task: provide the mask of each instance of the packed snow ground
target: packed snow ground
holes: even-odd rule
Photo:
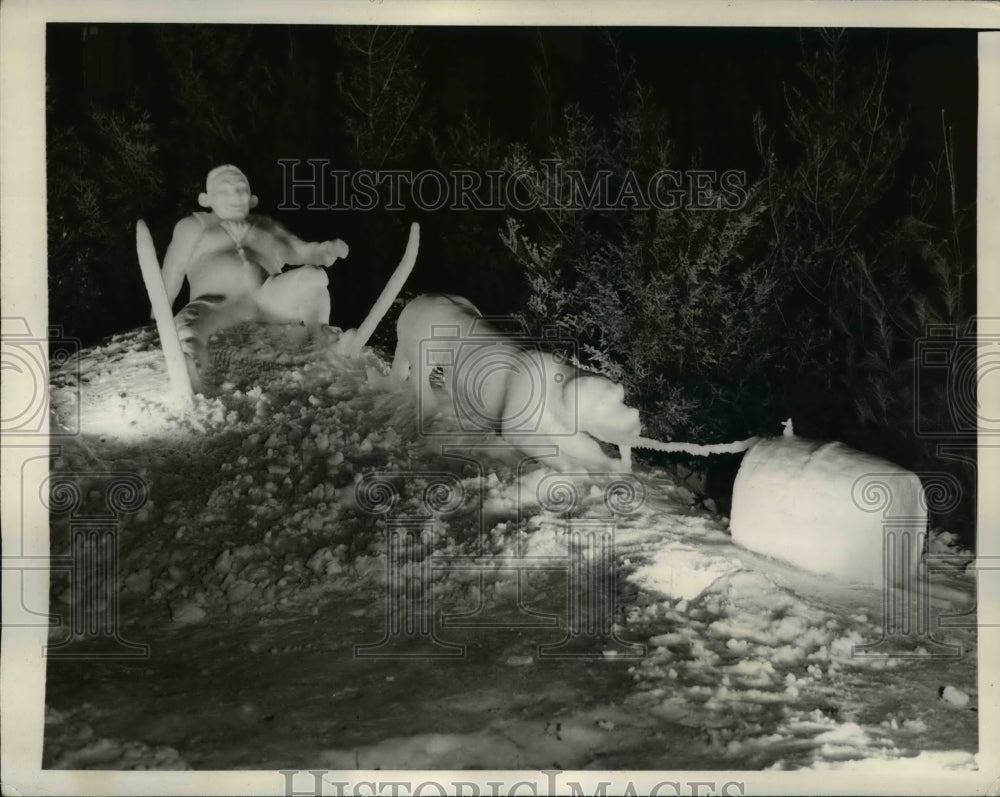
[[[586,657],[547,659],[538,650],[565,636],[567,573],[510,569],[518,556],[556,557],[566,552],[566,521],[609,518],[604,479],[577,480],[575,507],[567,514],[541,508],[538,492],[551,471],[535,466],[519,473],[516,454],[479,450],[482,467],[440,454],[440,438],[420,437],[410,392],[386,393],[369,387],[365,368],[386,368],[375,351],[350,361],[274,328],[245,326],[227,332],[213,345],[216,390],[185,417],[168,406],[162,357],[151,327],[116,337],[52,373],[52,405],[62,423],[79,413],[82,435],[62,439],[52,471],[72,473],[97,512],[109,472],[138,474],[149,486],[149,501],[119,522],[119,598],[123,638],[151,646],[146,660],[49,660],[44,766],[67,768],[350,768],[777,769],[900,766],[935,771],[976,768],[976,637],[966,626],[937,629],[936,641],[963,646],[960,660],[853,655],[855,648],[881,639],[882,594],[878,589],[848,587],[740,549],[730,539],[727,519],[706,511],[670,467],[635,464],[646,498],[635,512],[618,517],[615,531],[614,638],[581,641]],[[441,641],[467,646],[459,660],[356,658],[354,646],[376,643],[386,635],[386,520],[359,507],[354,487],[367,473],[452,473],[465,497],[434,517],[434,556],[474,558],[481,571],[435,567],[431,585],[436,612],[476,612],[501,626],[436,628]],[[933,578],[932,615],[970,611],[974,602],[974,577],[959,566]],[[430,476],[396,476],[397,515],[419,514]],[[66,615],[73,596],[64,578],[53,574],[53,610]],[[52,553],[60,553],[68,540],[67,517],[52,517]],[[562,618],[557,626],[527,627],[525,609]],[[76,651],[99,653],[106,641],[74,640]],[[915,636],[904,645],[912,652],[938,648]],[[404,581],[421,577],[419,560],[404,568]],[[937,534],[931,546],[949,549],[949,535]],[[59,642],[70,630],[60,626],[49,637]]]

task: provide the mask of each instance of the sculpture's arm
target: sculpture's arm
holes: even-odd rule
[[[162,277],[168,299],[172,305],[180,291],[199,235],[201,231],[201,226],[195,218],[190,216],[182,219],[175,225],[172,239],[164,257],[162,272]]]
[[[339,258],[347,257],[349,250],[347,244],[340,240],[317,242],[304,242],[275,220],[258,217],[255,223],[261,230],[270,233],[271,244],[270,253],[279,270],[284,264],[295,265],[316,265],[329,266]]]

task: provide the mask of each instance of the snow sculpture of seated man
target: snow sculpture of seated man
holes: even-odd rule
[[[343,241],[303,242],[271,218],[249,213],[259,203],[242,171],[228,163],[211,170],[206,178],[206,191],[199,195],[198,204],[211,212],[196,212],[178,221],[164,259],[162,275],[169,302],[174,302],[186,277],[190,285],[191,301],[174,317],[194,389],[199,389],[210,335],[244,321],[301,324],[314,334],[329,322],[330,300],[325,267],[348,255],[348,247]],[[284,264],[303,266],[282,274]]]

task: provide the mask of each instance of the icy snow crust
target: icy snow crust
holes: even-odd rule
[[[516,454],[482,453],[483,468],[440,455],[440,438],[419,438],[411,392],[384,393],[368,388],[365,369],[387,367],[375,351],[350,361],[273,328],[244,326],[229,331],[213,344],[215,395],[199,398],[194,414],[184,418],[164,402],[166,380],[154,330],[140,329],[83,352],[79,372],[62,369],[51,376],[56,419],[79,411],[83,435],[63,439],[52,470],[77,473],[87,503],[101,503],[100,471],[138,473],[151,488],[148,503],[119,523],[119,597],[123,638],[151,646],[148,660],[49,660],[45,766],[77,768],[294,768],[833,769],[879,766],[896,759],[933,771],[974,768],[977,747],[975,637],[970,628],[936,630],[935,639],[964,647],[961,660],[853,656],[853,649],[880,640],[882,595],[877,588],[852,588],[734,546],[725,519],[696,508],[696,498],[669,471],[636,465],[647,499],[635,513],[618,518],[615,534],[615,633],[619,639],[592,642],[589,658],[543,659],[537,649],[565,637],[567,575],[547,570],[521,574],[522,606],[561,618],[557,627],[524,627],[518,571],[506,567],[518,556],[557,556],[566,550],[566,521],[609,517],[600,478],[579,482],[570,516],[542,509],[535,492],[549,471],[535,466],[518,475]],[[369,473],[451,473],[465,490],[460,507],[435,518],[434,556],[473,557],[483,571],[435,568],[430,586],[437,612],[473,612],[507,627],[437,628],[441,640],[466,647],[464,657],[452,660],[355,658],[354,647],[382,640],[387,626],[385,519],[357,506],[354,483]],[[970,610],[974,581],[958,568],[935,576],[932,615]],[[394,476],[397,515],[421,513],[426,477]],[[73,596],[63,576],[53,573],[52,611],[66,616]],[[68,519],[54,515],[50,528],[53,554],[66,547]],[[80,638],[72,644],[76,652],[100,652],[108,643]],[[628,658],[623,643],[645,645],[645,657]],[[969,697],[968,703],[940,698],[946,688]],[[404,568],[404,581],[420,573],[419,560]],[[66,638],[66,627],[53,629],[52,642]],[[928,643],[914,636],[911,653]]]

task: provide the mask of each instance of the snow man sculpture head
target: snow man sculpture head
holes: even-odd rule
[[[255,208],[259,199],[251,193],[248,179],[240,169],[230,164],[225,164],[212,169],[208,174],[206,180],[206,191],[199,195],[198,202],[201,207],[209,208],[222,220],[242,221],[247,218],[251,209]]]

